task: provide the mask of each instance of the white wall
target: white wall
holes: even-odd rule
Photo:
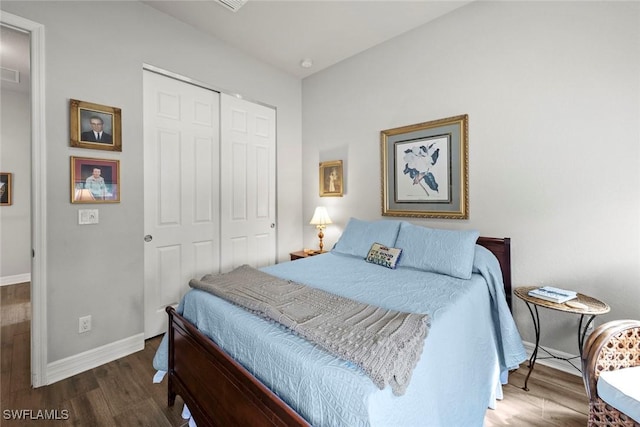
[[[364,219],[381,219],[380,130],[469,113],[470,144],[470,216],[468,221],[427,219],[412,221],[427,226],[457,229],[478,229],[484,236],[511,237],[514,286],[548,284],[575,289],[610,303],[611,313],[597,319],[598,324],[605,320],[640,317],[640,194],[638,190],[640,165],[640,2],[475,2],[422,27],[303,80],[303,221],[308,222],[316,205],[326,205],[335,224],[326,229],[326,242],[332,246],[350,215]],[[575,355],[578,317],[545,310],[542,314],[544,344]],[[344,160],[346,193],[343,198],[318,198],[318,161]],[[534,341],[530,314],[519,300],[513,311],[524,340]],[[304,232],[305,247],[316,245],[315,230],[307,225]]]
[[[2,10],[45,25],[46,133],[48,184],[46,189],[47,207],[47,284],[48,362],[52,363],[143,333],[143,190],[142,67],[146,63],[219,88],[241,93],[245,97],[277,107],[278,190],[278,259],[287,259],[290,251],[299,248],[301,240],[301,173],[299,159],[301,155],[301,82],[244,54],[139,2],[64,2],[60,1],[28,2],[2,1]],[[120,204],[98,205],[100,224],[96,226],[78,226],[77,221],[79,206],[69,202],[70,155],[119,159],[121,168],[121,200]],[[69,98],[122,108],[123,153],[116,153],[69,148]],[[92,332],[78,335],[78,317],[89,314],[93,316]]]
[[[0,94],[0,171],[12,173],[12,206],[0,206],[0,285],[18,283],[30,280],[31,264],[30,198],[31,169],[30,158],[30,109],[29,94],[17,91],[8,90],[3,85]]]

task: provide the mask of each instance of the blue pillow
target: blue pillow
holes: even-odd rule
[[[401,221],[388,220],[370,221],[365,221],[354,218],[350,218],[340,238],[333,248],[334,252],[366,258],[369,251],[373,243],[379,243],[384,246],[390,247],[394,247],[400,226]]]
[[[409,267],[421,270],[443,274],[462,279],[469,279],[472,273],[476,242],[479,236],[478,232],[474,230],[464,231],[459,231],[439,229],[433,229],[414,225],[403,221],[395,245],[403,250],[398,267]]]

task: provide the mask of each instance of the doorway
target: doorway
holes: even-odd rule
[[[31,254],[30,227],[31,207],[30,198],[31,186],[30,129],[30,48],[30,33],[4,25],[0,25],[0,55],[1,71],[0,98],[1,102],[0,153],[0,190],[2,194],[0,212],[0,286],[12,285],[31,281]]]
[[[0,25],[27,34],[29,38],[29,71],[28,96],[29,114],[28,131],[30,144],[26,144],[30,149],[30,158],[26,171],[20,173],[29,176],[30,200],[27,204],[30,217],[29,226],[31,239],[27,237],[31,255],[30,270],[31,288],[30,292],[31,306],[31,352],[30,356],[31,386],[36,387],[47,385],[47,339],[46,310],[46,281],[45,277],[46,265],[46,201],[45,197],[46,183],[46,143],[44,135],[45,127],[44,74],[44,25],[7,13],[3,12],[0,16]]]

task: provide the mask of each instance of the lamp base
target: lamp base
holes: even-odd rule
[[[323,232],[323,228],[319,227],[318,226],[319,231],[318,235],[319,241],[319,252],[323,252],[323,246],[324,248],[323,241],[324,234]]]

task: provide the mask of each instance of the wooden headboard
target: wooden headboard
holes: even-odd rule
[[[511,270],[510,243],[510,238],[499,238],[479,237],[477,243],[478,244],[486,248],[494,254],[498,260],[502,271],[506,299],[509,309],[512,310],[512,293]]]

